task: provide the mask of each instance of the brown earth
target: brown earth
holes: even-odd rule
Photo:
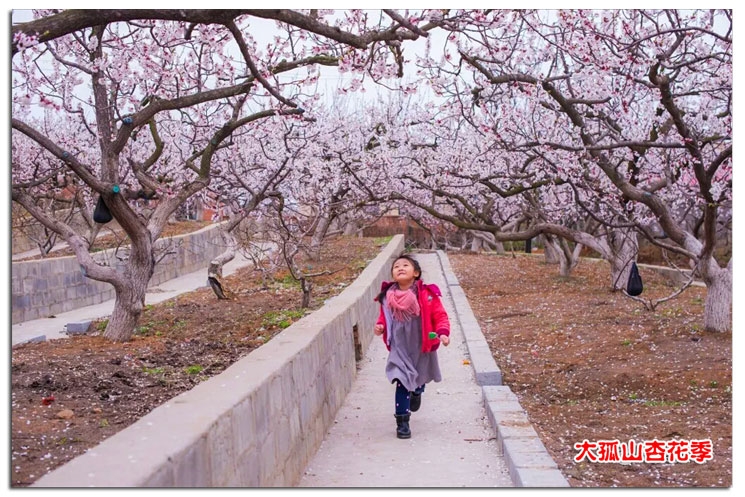
[[[516,395],[543,442],[572,487],[730,487],[732,483],[732,334],[702,332],[705,288],[692,287],[673,300],[659,305],[655,312],[646,311],[642,305],[619,293],[610,293],[608,263],[583,261],[568,279],[560,278],[557,266],[545,264],[541,256],[501,256],[449,254],[451,264],[462,285],[507,384]],[[580,452],[573,445],[585,441],[613,440],[643,442],[649,440],[712,440],[714,459],[701,463],[637,463],[629,464],[573,461]],[[660,299],[673,291],[658,274],[642,270],[645,299]]]
[[[732,334],[702,332],[704,288],[693,287],[651,312],[622,295],[609,292],[607,264],[582,261],[569,279],[560,278],[557,267],[543,263],[541,257],[450,254],[450,259],[502,372],[563,474],[572,486],[601,487],[729,487],[732,482]],[[265,290],[257,272],[246,269],[225,280],[237,296],[231,301],[218,301],[209,290],[199,290],[148,308],[131,343],[115,344],[106,341],[98,334],[12,348],[11,486],[24,486],[122,429],[162,403],[223,370],[301,316],[299,287],[286,275],[277,275]],[[712,439],[714,459],[703,463],[652,464],[575,463],[575,443],[610,439],[642,441]],[[328,244],[315,268],[345,269],[317,281],[312,309],[350,283],[381,248],[382,240],[343,238]],[[645,298],[659,298],[672,292],[661,277],[644,271]]]

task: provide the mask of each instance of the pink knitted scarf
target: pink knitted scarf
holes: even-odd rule
[[[386,293],[386,300],[395,320],[402,322],[406,322],[420,314],[420,308],[415,294],[412,289],[402,291],[393,285]]]

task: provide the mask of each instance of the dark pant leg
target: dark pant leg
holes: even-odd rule
[[[395,404],[395,415],[405,415],[410,413],[410,394],[408,390],[397,380],[396,379]]]

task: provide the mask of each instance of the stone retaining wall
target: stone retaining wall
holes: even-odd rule
[[[108,283],[93,280],[85,277],[75,256],[62,257],[12,263],[11,277],[12,291],[12,324],[40,318],[103,302],[115,298],[114,287]],[[220,236],[217,224],[192,233],[155,241],[161,252],[167,254],[157,264],[149,285],[156,286],[170,279],[207,267],[210,260],[224,251],[225,247]],[[106,265],[118,267],[123,264],[118,257],[114,248],[94,254],[94,259]],[[125,252],[120,248],[118,256],[122,256]]]
[[[315,454],[354,381],[359,351],[366,350],[373,337],[372,331],[379,310],[373,301],[383,280],[389,278],[391,264],[404,247],[404,237],[398,234],[344,292],[328,301],[323,307],[293,324],[266,343],[219,374],[157,408],[132,425],[37,481],[34,486],[52,487],[247,487],[294,486],[311,457]]]
[[[654,265],[642,263],[636,263],[642,274],[642,280],[644,280],[644,275],[642,270],[649,270],[657,273],[664,277],[671,285],[682,285],[686,283],[690,277],[692,271],[684,269],[679,270],[674,268],[663,266]],[[597,257],[581,257],[581,259],[592,263],[601,263],[608,264],[607,260]],[[533,253],[529,254],[519,253],[515,255],[522,255],[545,258],[545,254],[541,253]],[[700,280],[694,280],[692,286],[706,287],[705,283]]]

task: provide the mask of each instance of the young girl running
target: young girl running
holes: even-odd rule
[[[394,262],[392,269],[393,282],[383,282],[380,293],[376,299],[380,304],[380,314],[374,329],[375,335],[382,336],[389,353],[385,369],[388,380],[396,384],[395,399],[395,416],[397,424],[397,437],[404,439],[412,437],[409,424],[411,412],[419,409],[426,382],[438,382],[442,379],[436,351],[441,343],[447,347],[449,343],[450,326],[448,316],[440,300],[441,292],[435,284],[424,284],[421,280],[421,266],[412,256],[401,255]]]

